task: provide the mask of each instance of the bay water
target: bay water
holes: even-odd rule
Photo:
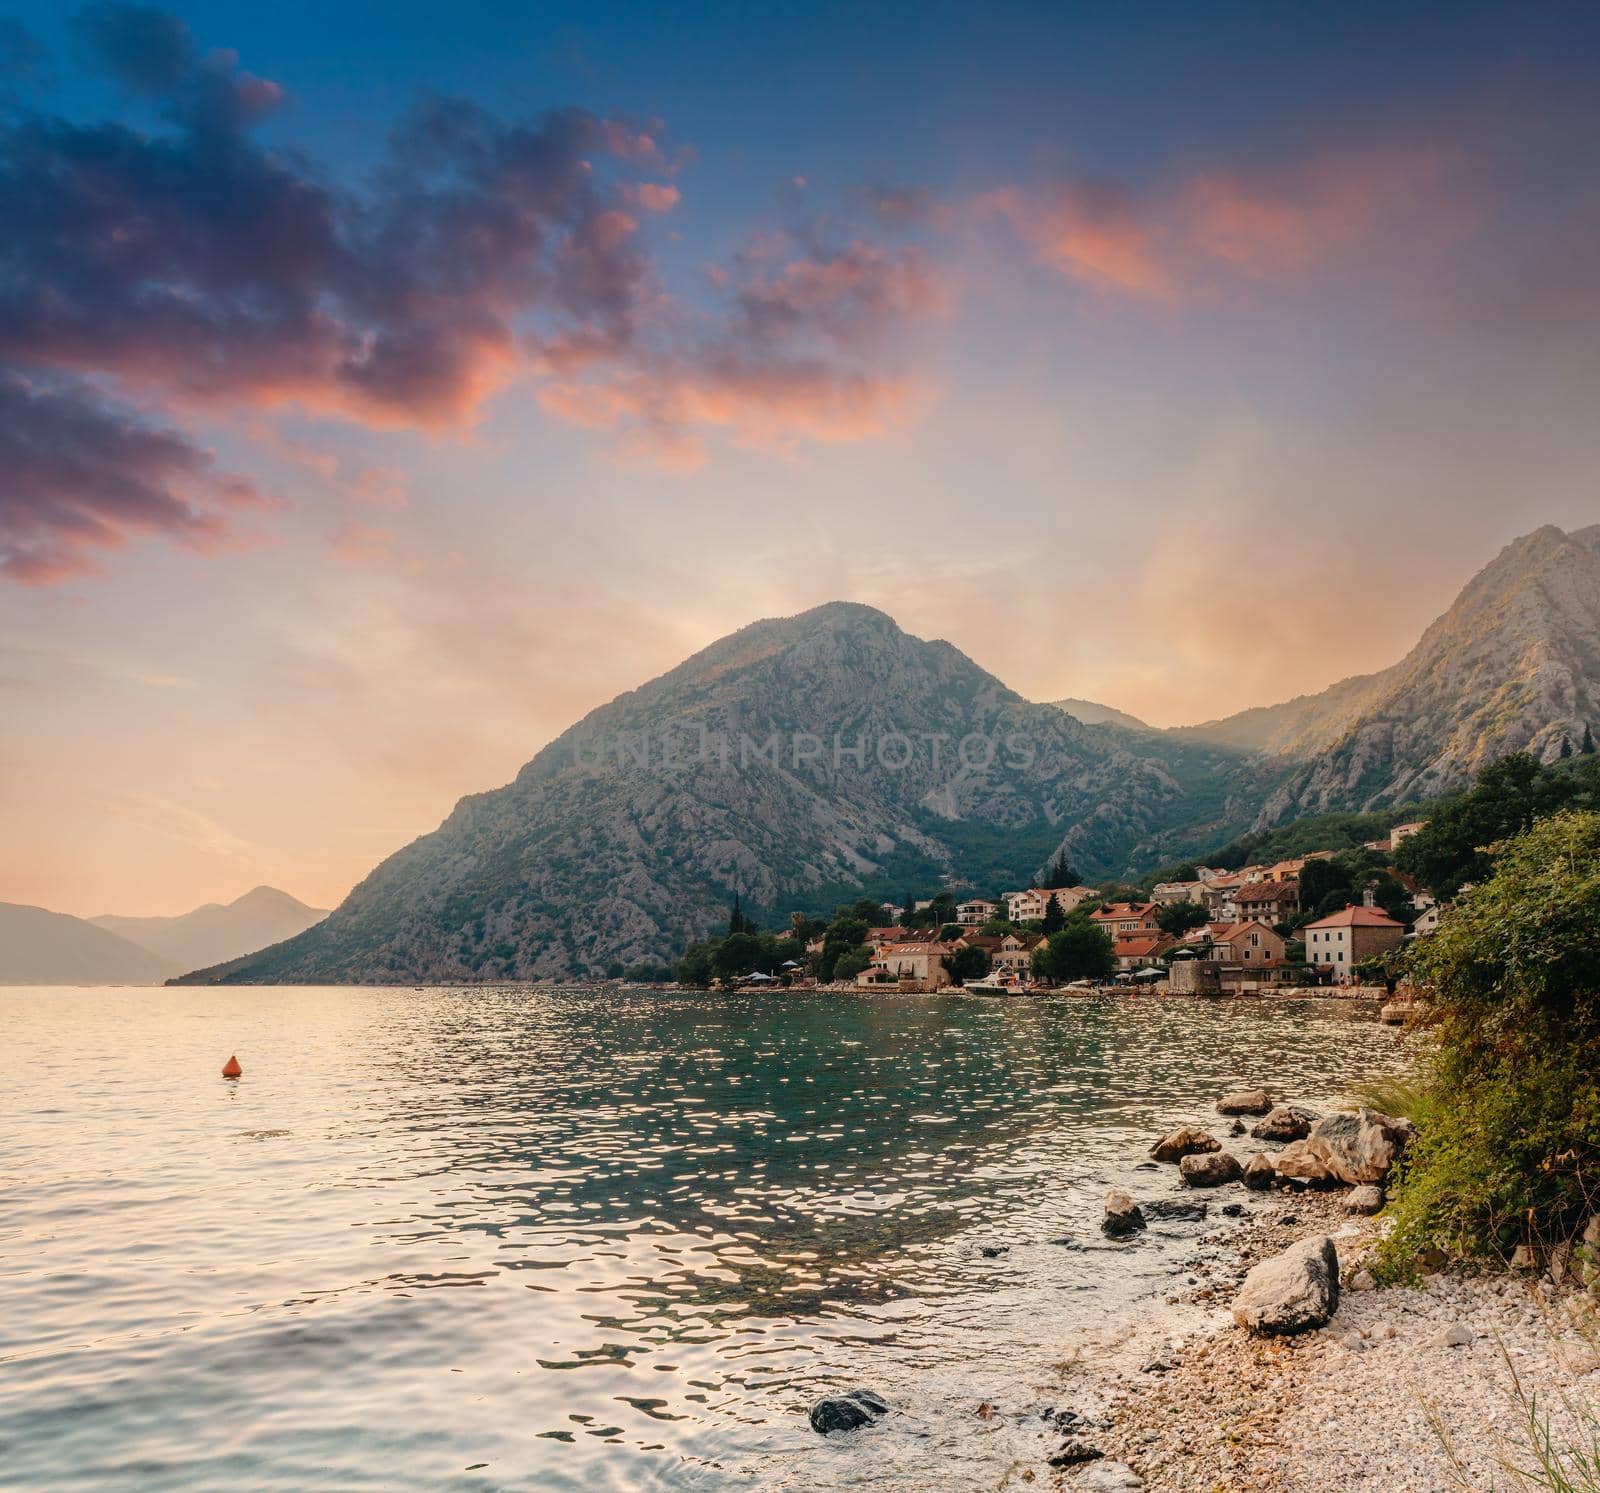
[[[0,989],[0,1488],[793,1489],[1002,1487],[1052,1449],[1042,1410],[1070,1402],[1073,1366],[1161,1311],[1175,1271],[1218,1223],[1157,1226],[1128,1244],[1104,1241],[1097,1226],[1108,1185],[1147,1199],[1177,1193],[1176,1169],[1139,1167],[1152,1137],[1179,1121],[1216,1122],[1214,1098],[1245,1082],[1314,1106],[1335,1103],[1359,1080],[1403,1065],[1402,1041],[1365,1006],[1322,1000],[1011,999],[689,994],[662,989],[406,988]],[[816,1397],[858,1383],[883,1395],[895,1412],[867,1431],[822,1439],[806,1423]],[[237,1052],[243,1079],[219,1077]]]

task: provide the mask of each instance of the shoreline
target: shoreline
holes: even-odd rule
[[[1251,1221],[1244,1228],[1204,1234],[1195,1243],[1222,1249],[1209,1261],[1202,1252],[1182,1266],[1166,1304],[1179,1310],[1165,1328],[1131,1333],[1116,1351],[1062,1383],[1083,1423],[1072,1434],[1097,1456],[1056,1471],[1057,1488],[1186,1493],[1205,1488],[1242,1493],[1308,1493],[1352,1489],[1370,1493],[1429,1493],[1506,1486],[1505,1462],[1530,1463],[1525,1414],[1516,1397],[1519,1384],[1550,1417],[1557,1446],[1588,1445],[1577,1406],[1600,1410],[1600,1302],[1580,1288],[1555,1288],[1546,1276],[1441,1272],[1410,1286],[1374,1289],[1363,1267],[1381,1233],[1381,1221],[1347,1214],[1343,1192],[1274,1192],[1245,1203]],[[1325,1326],[1293,1336],[1259,1337],[1234,1324],[1228,1308],[1247,1269],[1304,1239],[1331,1237],[1339,1257],[1340,1301]]]

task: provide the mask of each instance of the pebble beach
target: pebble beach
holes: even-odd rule
[[[1196,1309],[1178,1335],[1132,1337],[1093,1386],[1079,1386],[1086,1425],[1079,1441],[1102,1455],[1057,1472],[1061,1488],[1190,1493],[1194,1490],[1406,1493],[1539,1486],[1518,1480],[1506,1469],[1531,1463],[1517,1385],[1548,1414],[1557,1444],[1587,1446],[1596,1428],[1582,1426],[1585,1404],[1600,1414],[1600,1344],[1595,1297],[1531,1276],[1431,1275],[1412,1288],[1372,1289],[1365,1265],[1381,1225],[1347,1216],[1339,1194],[1274,1195],[1253,1205],[1250,1223],[1225,1236],[1229,1248],[1211,1265],[1198,1261],[1178,1282],[1169,1303]],[[1250,1266],[1307,1237],[1332,1237],[1343,1283],[1338,1308],[1324,1327],[1292,1337],[1256,1337],[1235,1324],[1227,1307]]]

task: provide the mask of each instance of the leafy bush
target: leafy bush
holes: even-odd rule
[[[1454,903],[1438,932],[1414,945],[1408,970],[1433,1012],[1439,1042],[1428,1084],[1414,1110],[1420,1133],[1391,1204],[1396,1227],[1385,1244],[1385,1270],[1402,1274],[1421,1249],[1434,1245],[1455,1256],[1508,1255],[1517,1245],[1569,1239],[1600,1206],[1600,813],[1569,810],[1551,815],[1490,850],[1494,874]]]
[[[1589,756],[1543,768],[1527,753],[1513,753],[1481,768],[1471,790],[1433,810],[1422,832],[1405,841],[1396,854],[1397,866],[1415,877],[1441,899],[1452,899],[1463,885],[1483,879],[1491,871],[1490,847],[1520,832],[1537,819],[1564,808],[1600,809],[1600,758]]]
[[[1048,978],[1065,982],[1086,978],[1106,979],[1115,969],[1112,940],[1104,931],[1084,917],[1074,916],[1063,929],[1051,935],[1046,943],[1035,949],[1032,960],[1035,972]]]

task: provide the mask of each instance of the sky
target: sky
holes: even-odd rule
[[[196,3],[177,9],[0,1],[0,898],[85,915],[174,913],[266,883],[329,906],[386,855],[437,824],[460,795],[496,786],[582,714],[743,624],[842,598],[880,606],[916,635],[947,638],[1028,698],[1090,697],[1164,726],[1269,703],[1393,663],[1501,545],[1543,523],[1594,523],[1600,434],[1600,104],[1591,85],[1600,11],[1589,5],[799,5]]]

